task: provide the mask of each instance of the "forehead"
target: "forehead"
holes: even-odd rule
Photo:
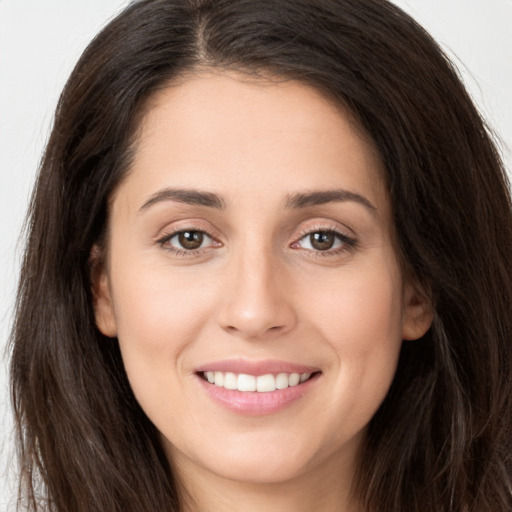
[[[267,81],[227,72],[205,72],[190,76],[161,90],[150,99],[139,127],[134,160],[127,182],[131,180],[135,194],[154,192],[155,188],[172,185],[204,188],[220,194],[240,193],[247,189],[272,191],[281,196],[305,189],[332,188],[357,188],[379,201],[388,202],[384,188],[382,164],[374,147],[350,115],[340,107],[329,101],[316,89],[294,81]]]

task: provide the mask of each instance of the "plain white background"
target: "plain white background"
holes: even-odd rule
[[[87,44],[103,25],[127,4],[127,0],[0,0],[0,511],[14,511],[15,492],[13,450],[7,377],[8,360],[4,354],[12,319],[12,312],[22,247],[20,233],[38,163],[50,130],[53,112],[60,92],[74,64]],[[465,82],[480,110],[501,139],[501,147],[509,172],[512,165],[512,0],[394,0],[397,4],[414,16],[443,46],[456,63]]]

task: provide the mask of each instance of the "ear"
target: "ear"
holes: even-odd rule
[[[415,283],[409,283],[405,285],[404,296],[404,311],[402,327],[402,339],[407,340],[416,340],[420,338],[427,332],[431,325],[434,317],[434,310],[431,299],[424,289],[419,285]]]
[[[94,313],[97,327],[106,337],[117,337],[117,328],[114,311],[109,284],[109,280],[101,248],[95,245],[91,251],[89,260]]]

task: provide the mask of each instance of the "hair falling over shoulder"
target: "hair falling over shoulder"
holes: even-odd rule
[[[404,341],[397,373],[390,392],[370,424],[359,469],[357,491],[366,512],[509,512],[512,506],[512,208],[506,173],[490,134],[445,55],[422,28],[392,4],[382,0],[142,0],[131,4],[94,39],[79,61],[60,97],[52,133],[40,168],[29,211],[28,233],[12,334],[11,388],[17,427],[20,470],[19,510],[59,512],[179,512],[180,491],[155,429],[136,401],[127,380],[116,340],[102,336],[95,325],[91,284],[90,248],[106,239],[109,198],[129,168],[137,127],[150,96],[166,84],[200,68],[233,70],[270,79],[291,79],[309,85],[349,111],[373,141],[384,164],[403,270],[429,291],[436,315],[430,331],[420,341]]]

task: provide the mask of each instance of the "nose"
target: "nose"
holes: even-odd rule
[[[290,289],[287,282],[286,275],[271,251],[249,251],[242,251],[230,261],[226,272],[227,276],[223,288],[223,297],[218,315],[218,323],[225,330],[232,334],[249,339],[260,339],[286,333],[294,327],[297,321]]]

